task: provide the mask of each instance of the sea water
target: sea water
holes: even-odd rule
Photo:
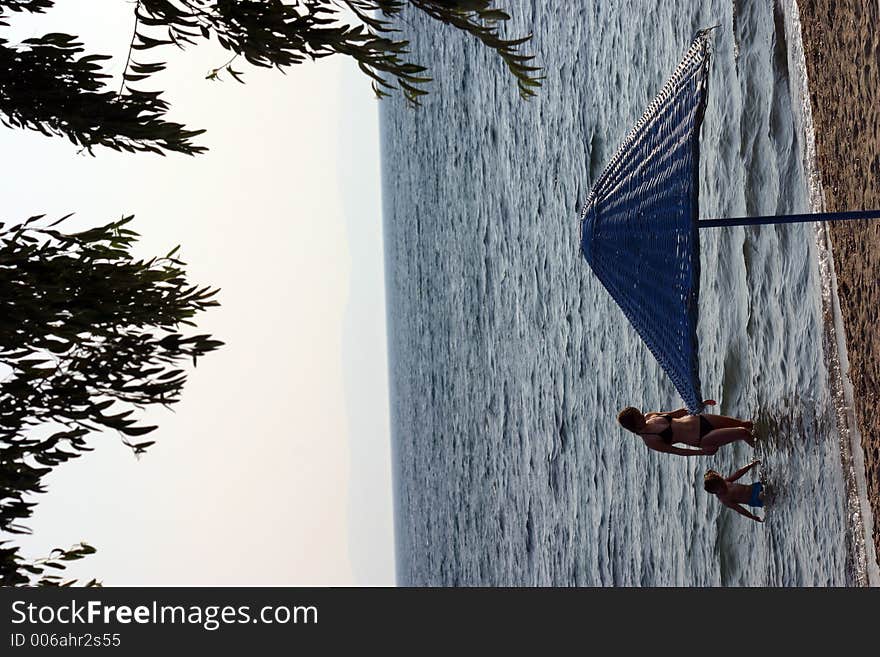
[[[756,420],[760,447],[730,444],[711,457],[681,457],[653,452],[615,423],[622,406],[665,411],[682,406],[674,388],[579,254],[579,216],[592,182],[678,62],[698,29],[716,24],[706,114],[701,136],[700,199],[702,218],[807,212],[811,207],[807,120],[798,83],[803,77],[799,35],[792,27],[792,2],[509,1],[502,4],[511,15],[505,35],[534,34],[525,49],[535,54],[546,78],[536,98],[523,102],[499,58],[470,38],[409,12],[402,27],[415,61],[429,64],[434,78],[420,108],[412,110],[400,98],[382,102],[383,191],[398,579],[403,585],[587,585],[591,586],[848,585],[865,583],[863,533],[852,504],[853,486],[842,457],[827,308],[823,306],[823,252],[813,224],[703,230],[701,236],[700,358],[704,397],[718,400],[717,412]],[[701,487],[706,468],[729,473],[755,458],[763,463],[742,481],[761,476],[773,496],[762,525],[724,508]]]

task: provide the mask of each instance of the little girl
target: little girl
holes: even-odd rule
[[[758,522],[763,522],[763,519],[744,509],[741,505],[745,504],[751,507],[763,507],[764,497],[764,491],[762,483],[758,481],[750,485],[737,484],[733,483],[761,462],[758,459],[725,478],[716,471],[709,469],[704,476],[704,487],[707,492],[717,495],[720,501],[725,505],[741,514]]]

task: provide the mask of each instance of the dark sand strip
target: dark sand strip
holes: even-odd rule
[[[817,156],[828,212],[880,208],[880,3],[876,0],[798,0],[810,90]],[[855,392],[855,412],[864,450],[868,495],[874,518],[873,538],[876,550],[880,555],[880,411],[876,408],[880,397],[880,237],[880,221],[872,222],[841,222],[831,226],[834,261],[850,366],[849,376]]]

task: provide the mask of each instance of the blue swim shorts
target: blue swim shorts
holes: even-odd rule
[[[763,507],[763,502],[759,497],[763,490],[763,486],[761,482],[756,482],[752,484],[751,498],[747,504],[751,507]]]

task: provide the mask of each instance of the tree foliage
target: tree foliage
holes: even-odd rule
[[[186,378],[182,365],[218,348],[222,343],[204,334],[184,335],[183,328],[192,324],[197,313],[216,305],[216,290],[189,284],[176,249],[162,258],[137,259],[130,253],[138,235],[128,227],[132,216],[87,231],[63,234],[57,227],[62,220],[43,226],[39,215],[13,227],[0,224],[0,360],[10,372],[0,383],[0,531],[12,534],[28,532],[22,521],[29,517],[35,504],[27,498],[46,489],[42,479],[56,466],[91,450],[89,435],[110,429],[117,431],[126,445],[139,455],[154,442],[142,438],[158,427],[137,422],[136,411],[152,405],[170,406],[178,401]],[[0,582],[19,582],[25,571],[40,576],[34,569],[56,566],[24,563],[13,548],[0,546]],[[59,560],[66,561],[70,551],[60,551]]]
[[[53,586],[66,587],[79,583],[74,579],[63,579],[59,571],[66,570],[66,562],[82,559],[96,551],[93,547],[83,542],[66,549],[55,548],[46,558],[29,561],[20,556],[18,547],[10,546],[8,541],[0,541],[0,586]],[[97,587],[102,586],[95,578],[82,585],[86,587]]]
[[[213,39],[231,54],[230,60],[207,75],[214,79],[224,72],[241,82],[243,72],[234,68],[239,58],[256,67],[273,67],[283,72],[296,64],[333,55],[351,56],[371,79],[376,96],[386,96],[396,90],[417,106],[429,80],[426,66],[408,60],[408,40],[396,38],[396,21],[408,9],[471,35],[502,58],[524,98],[532,96],[540,85],[539,68],[529,64],[533,58],[518,51],[530,36],[507,40],[499,35],[499,25],[511,17],[489,0],[168,0],[138,0],[134,4],[132,38],[119,91],[107,88],[108,76],[100,66],[106,55],[85,53],[76,36],[57,33],[32,38],[14,46],[0,38],[0,118],[7,126],[37,130],[45,134],[64,136],[91,152],[94,145],[133,152],[196,154],[206,149],[192,140],[204,131],[190,130],[165,118],[169,107],[160,92],[140,90],[139,85],[166,67],[151,51],[171,46],[184,47]],[[53,0],[0,0],[0,26],[5,24],[12,12],[44,12],[54,4]]]
[[[83,46],[73,35],[53,33],[27,40],[14,47],[0,37],[0,121],[8,127],[34,129],[48,136],[65,136],[72,142],[91,151],[93,146],[103,146],[118,150],[162,153],[166,151],[195,154],[206,150],[203,146],[194,145],[191,140],[203,131],[186,129],[180,124],[167,121],[164,117],[169,107],[158,92],[148,92],[131,89],[124,95],[110,90],[105,83],[111,77],[102,71],[100,62],[110,57],[97,54],[83,54]],[[48,0],[0,0],[0,25],[6,25],[7,10],[43,12],[53,4]]]

